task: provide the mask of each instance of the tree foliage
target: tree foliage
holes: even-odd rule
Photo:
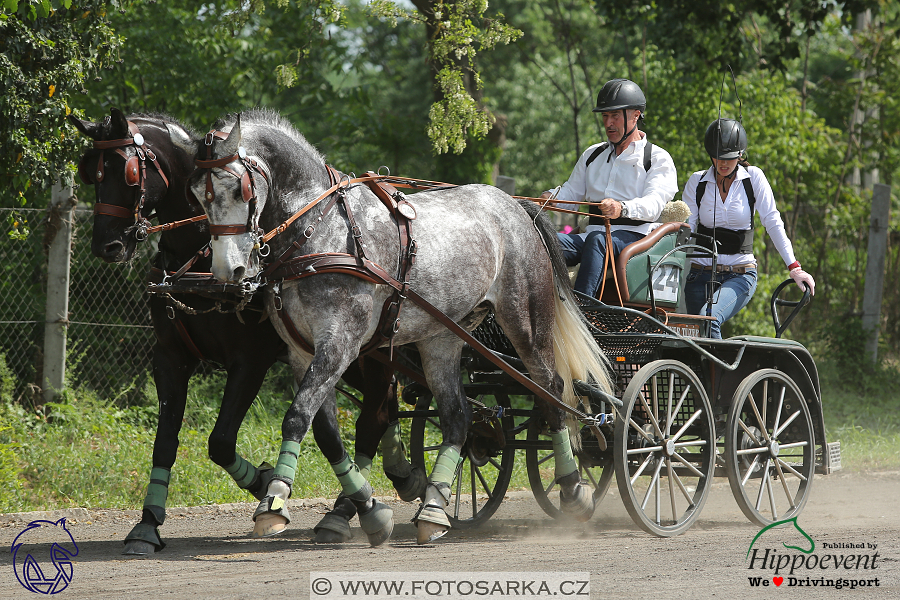
[[[122,60],[119,55],[124,40],[111,26],[109,11],[126,9],[126,3],[117,1],[85,0],[4,0],[0,9],[0,83],[0,174],[2,181],[3,204],[7,206],[23,206],[60,178],[71,183],[73,170],[68,166],[82,143],[65,124],[65,118],[87,93],[86,85]]]

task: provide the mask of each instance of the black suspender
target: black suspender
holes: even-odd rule
[[[593,151],[586,161],[585,168],[586,168],[601,154],[610,146],[609,142],[603,142]],[[651,161],[652,143],[646,143],[644,150],[644,158],[643,163],[645,172],[649,172],[652,165]]]
[[[720,244],[719,249],[722,254],[739,254],[752,253],[753,239],[753,215],[756,199],[750,176],[742,180],[750,209],[751,228],[744,230],[733,230],[719,227],[715,231],[715,238]],[[708,181],[701,180],[697,185],[696,194],[696,200],[698,212],[697,233],[712,237],[714,233],[712,229],[701,224],[699,218],[700,205],[707,186]],[[712,248],[711,244],[707,244],[704,240],[698,244]]]
[[[749,177],[742,180],[746,195],[749,203],[751,215],[751,221],[752,223],[754,209],[756,200],[754,191],[751,180]],[[698,209],[698,215],[699,213],[700,203],[705,191],[708,181],[701,180],[697,185],[696,196],[696,201]]]

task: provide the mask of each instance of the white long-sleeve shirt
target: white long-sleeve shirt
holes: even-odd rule
[[[579,158],[569,178],[559,192],[557,199],[568,202],[582,201],[598,202],[606,198],[625,202],[628,210],[628,219],[648,221],[643,225],[612,225],[610,230],[624,229],[646,234],[659,224],[655,223],[667,202],[671,201],[678,189],[675,165],[669,153],[654,144],[651,151],[651,167],[649,171],[644,170],[644,146],[649,142],[645,133],[640,132],[641,138],[631,143],[618,157],[612,144],[595,159],[589,167],[585,167],[587,160],[599,144],[592,145]],[[597,229],[603,229],[602,225],[589,225],[583,235]],[[562,208],[577,210],[578,205],[560,204]]]
[[[691,214],[688,221],[693,231],[697,231],[698,216],[701,224],[710,228],[714,226],[735,230],[745,230],[753,227],[749,204],[742,179],[750,178],[755,197],[755,209],[786,266],[796,262],[792,245],[786,234],[782,218],[776,207],[773,192],[762,170],[754,166],[748,168],[738,165],[737,172],[724,201],[716,187],[713,168],[693,173],[685,185],[682,196],[683,201],[688,204]],[[744,254],[719,254],[718,264],[727,265],[756,264],[756,259],[752,253]],[[701,180],[707,182],[698,213],[696,194],[698,184]],[[692,263],[706,266],[711,264],[711,258],[693,258]]]

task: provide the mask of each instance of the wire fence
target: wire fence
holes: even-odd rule
[[[91,255],[91,210],[77,208],[74,215],[69,296],[66,373],[67,387],[93,389],[106,398],[129,401],[128,395],[142,394],[150,373],[153,335],[143,281],[146,275],[147,256],[155,250],[152,244],[145,244],[140,254],[128,264],[107,264]],[[12,378],[12,395],[16,400],[39,403],[42,378],[47,269],[43,221],[46,211],[39,209],[0,209],[0,353]],[[32,231],[25,237],[10,235],[22,230],[20,220],[27,222]]]

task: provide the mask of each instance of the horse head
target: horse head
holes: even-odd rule
[[[196,170],[188,182],[189,190],[200,202],[209,219],[212,251],[212,274],[221,281],[236,282],[256,276],[260,270],[260,239],[259,216],[265,205],[270,187],[269,169],[261,158],[251,155],[244,145],[240,114],[230,128],[223,126],[222,130],[212,129],[201,145],[195,161]]]
[[[92,146],[79,161],[78,170],[82,183],[94,186],[95,199],[92,253],[108,262],[125,262],[132,258],[138,241],[145,239],[149,215],[158,209],[163,197],[183,194],[185,180],[192,167],[191,160],[199,143],[182,126],[155,116],[134,115],[127,117],[117,108],[111,108],[110,115],[101,122],[84,121],[72,116],[68,118],[80,132],[93,140]]]

